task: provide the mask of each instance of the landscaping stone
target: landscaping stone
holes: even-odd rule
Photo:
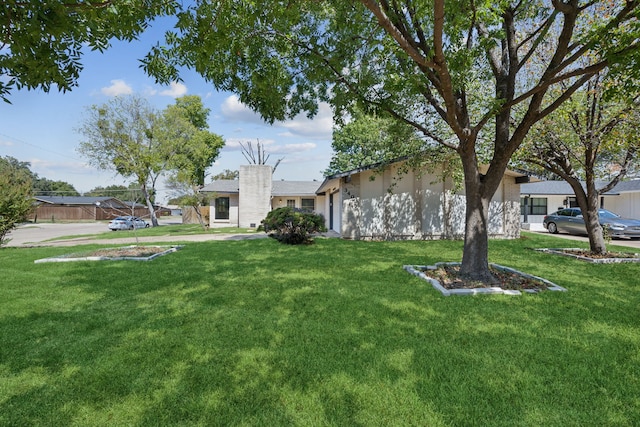
[[[521,295],[521,290],[504,289],[500,287],[485,287],[458,289],[447,289],[437,280],[426,275],[424,271],[437,269],[444,265],[460,265],[460,263],[438,263],[432,266],[426,266],[408,265],[402,266],[406,271],[431,283],[433,287],[445,296],[456,295],[500,294],[507,295]],[[543,282],[547,286],[546,290],[555,291],[566,291],[568,290],[555,284],[545,279],[525,273],[519,271],[514,269],[496,264],[490,264],[491,267],[500,270],[514,274],[517,274],[527,278]],[[522,289],[527,293],[536,293],[540,290],[528,289]]]
[[[120,248],[113,248],[91,251],[87,253],[73,254],[69,254],[53,257],[35,260],[34,263],[61,262],[88,261],[118,261],[122,260],[145,261],[149,261],[161,256],[174,252],[184,246],[137,246],[133,245]],[[139,252],[141,253],[138,255],[134,253]]]

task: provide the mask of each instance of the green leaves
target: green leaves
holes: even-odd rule
[[[32,189],[32,175],[28,168],[24,168],[24,164],[20,164],[11,157],[0,158],[0,247],[7,242],[5,238],[10,231],[15,228],[16,224],[24,220],[26,216],[31,210],[33,206]]]
[[[42,89],[46,92],[55,87],[61,91],[68,91],[77,85],[77,80],[82,69],[81,57],[83,48],[102,51],[108,48],[111,39],[132,40],[145,29],[149,21],[154,17],[174,13],[177,9],[177,2],[170,0],[138,0],[91,2],[86,1],[70,2],[59,0],[25,2],[16,0],[4,0],[0,5],[0,21],[2,26],[0,36],[0,67],[0,96],[5,102],[9,102],[10,93],[15,88]]]

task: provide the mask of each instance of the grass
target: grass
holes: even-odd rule
[[[462,242],[364,242],[318,239],[315,245],[299,247],[281,245],[271,239],[191,243],[175,253],[147,263],[124,262],[33,264],[33,260],[103,246],[20,248],[0,249],[0,425],[204,425],[289,425],[310,426],[341,425],[518,426],[632,426],[640,424],[640,332],[638,266],[632,264],[598,265],[533,251],[537,247],[560,247],[564,241],[551,236],[528,234],[521,240],[490,242],[490,260],[547,278],[570,291],[518,296],[443,297],[423,281],[402,271],[401,265],[460,260]]]

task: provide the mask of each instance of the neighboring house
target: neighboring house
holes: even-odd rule
[[[67,220],[105,220],[113,218],[120,215],[132,215],[142,216],[147,212],[146,208],[142,210],[138,208],[133,209],[126,203],[111,197],[60,196],[35,196],[35,205],[36,207],[28,219],[35,221],[40,220],[48,221]]]
[[[570,185],[565,181],[543,181],[534,183],[523,184],[520,189],[521,222],[525,224],[542,224],[545,215],[566,207],[578,207],[576,197]],[[640,179],[619,182],[613,189],[600,196],[600,207],[614,212],[624,217],[633,218],[640,218]],[[604,183],[597,183],[596,188],[602,187]]]
[[[360,239],[426,239],[463,237],[465,224],[465,198],[463,190],[457,190],[451,180],[443,180],[437,172],[420,174],[412,171],[398,176],[403,162],[395,162],[380,173],[376,165],[328,176],[316,192],[320,195],[325,195],[325,208],[328,228],[340,233],[343,238]],[[520,232],[519,209],[520,182],[527,182],[529,177],[520,173],[507,171],[490,204],[489,211],[489,233],[491,237],[518,238]]]
[[[315,194],[320,184],[316,181],[272,181],[272,166],[264,165],[242,165],[240,169],[239,180],[217,180],[203,187],[200,192],[212,193],[210,211],[210,227],[219,227],[234,226],[252,228],[257,227],[270,211],[279,207],[288,206],[306,209],[324,215],[324,196]]]

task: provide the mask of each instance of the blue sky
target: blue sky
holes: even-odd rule
[[[41,177],[69,182],[82,193],[98,186],[129,184],[125,179],[112,173],[94,170],[76,151],[82,137],[77,131],[81,124],[88,106],[108,102],[111,97],[133,93],[145,96],[155,108],[162,109],[173,103],[175,98],[187,94],[200,96],[205,106],[210,109],[209,130],[222,136],[227,143],[216,162],[208,171],[211,176],[226,169],[234,170],[247,163],[240,150],[239,142],[261,142],[270,156],[268,163],[273,165],[277,159],[283,158],[274,175],[274,179],[295,180],[323,180],[322,172],[329,164],[331,153],[332,114],[329,105],[321,105],[319,114],[312,120],[302,116],[290,121],[268,125],[256,114],[240,103],[234,94],[219,92],[194,72],[186,72],[182,75],[183,81],[169,86],[159,86],[139,68],[139,61],[157,41],[161,41],[169,20],[165,19],[155,22],[136,42],[116,42],[104,53],[85,51],[82,60],[84,67],[77,86],[70,92],[60,93],[55,89],[48,93],[41,91],[15,91],[10,95],[11,105],[0,101],[0,156],[9,156],[31,163],[31,170]],[[169,196],[162,183],[158,184],[160,202],[165,202]]]

